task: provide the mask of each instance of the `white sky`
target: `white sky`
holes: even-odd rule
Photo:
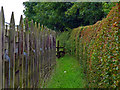
[[[10,17],[11,19],[12,10],[14,12],[15,24],[16,25],[18,25],[20,20],[20,16],[23,15],[24,6],[23,7],[23,2],[28,1],[30,0],[0,0],[0,10],[1,12],[1,7],[2,5],[4,9],[5,21],[6,22],[10,23]],[[23,17],[24,17],[25,16],[23,16]]]

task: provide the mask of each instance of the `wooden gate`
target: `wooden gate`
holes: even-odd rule
[[[65,50],[64,46],[62,47],[59,46],[59,39],[57,42],[57,48],[56,46],[57,51],[57,55],[55,55],[59,58],[64,56],[65,54]],[[60,50],[61,48],[62,50],[63,51]]]

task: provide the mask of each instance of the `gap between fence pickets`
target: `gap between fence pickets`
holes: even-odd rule
[[[46,78],[47,74],[45,70],[48,70],[49,73],[51,66],[56,63],[56,33],[53,31],[45,27],[38,25],[38,28],[36,22],[34,27],[33,23],[33,19],[30,26],[28,24],[28,20],[26,20],[25,27],[25,29],[24,30],[23,23],[23,18],[21,14],[20,23],[17,27],[17,30],[15,30],[15,26],[14,13],[12,12],[9,28],[9,30],[7,24],[5,30],[5,24],[3,7],[1,8],[0,17],[0,42],[3,42],[1,43],[0,44],[0,62],[2,62],[3,63],[2,68],[3,72],[1,76],[3,77],[2,83],[2,88],[18,88],[16,87],[24,88],[29,87],[33,87],[37,86],[32,84],[37,84],[38,80],[36,79]],[[7,67],[6,63],[10,64]],[[38,78],[35,78],[39,76],[42,76]],[[46,64],[47,66],[49,68],[46,68]],[[8,74],[6,77],[6,73],[8,73]],[[41,71],[42,69],[42,73]],[[41,80],[40,82],[42,82]]]

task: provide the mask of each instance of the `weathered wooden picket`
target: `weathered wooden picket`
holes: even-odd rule
[[[44,82],[48,76],[49,72],[51,71],[51,67],[56,64],[56,35],[55,31],[53,31],[47,28],[42,25],[36,23],[34,24],[32,20],[30,25],[29,26],[27,18],[24,25],[22,14],[20,20],[20,24],[15,27],[14,13],[12,12],[10,23],[10,25],[5,25],[4,11],[2,6],[1,10],[0,15],[0,61],[2,61],[2,71],[3,69],[2,76],[2,87],[5,88],[27,88],[36,87]]]

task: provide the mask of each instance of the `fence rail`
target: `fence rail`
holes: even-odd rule
[[[0,60],[2,63],[2,87],[5,88],[26,88],[37,87],[38,83],[41,85],[43,80],[45,80],[47,76],[48,78],[48,73],[51,69],[52,66],[55,65],[56,61],[56,33],[53,31],[47,28],[42,25],[35,23],[35,26],[32,20],[30,25],[29,26],[27,18],[24,24],[22,14],[21,16],[19,26],[18,24],[16,29],[15,26],[14,13],[12,12],[10,23],[10,25],[5,25],[4,11],[2,6],[1,10],[0,15]]]

